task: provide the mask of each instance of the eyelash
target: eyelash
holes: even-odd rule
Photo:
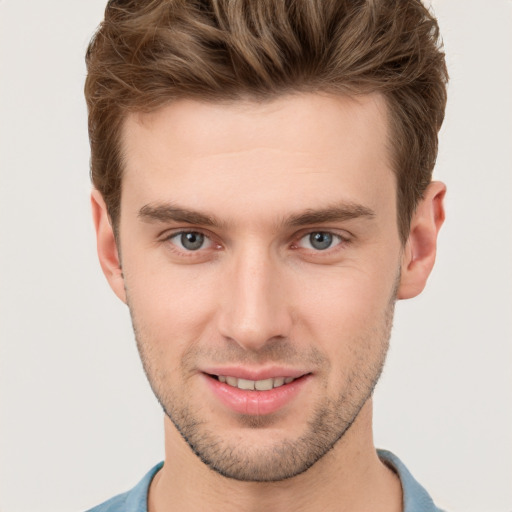
[[[222,248],[222,244],[214,242],[214,237],[210,234],[199,229],[191,229],[189,230],[181,230],[164,235],[161,242],[169,242],[172,247],[173,251],[177,252],[181,255],[188,257],[194,257],[204,252],[204,250],[211,249],[218,250]],[[314,253],[315,255],[330,254],[345,247],[350,244],[352,240],[349,236],[340,234],[329,230],[314,229],[299,233],[289,247],[293,250],[297,250],[301,248],[299,244],[302,240],[314,234],[322,234],[332,236],[333,240],[338,240],[325,249],[303,248],[307,251]],[[210,247],[205,248],[201,247],[196,250],[192,250],[182,249],[172,242],[172,239],[187,234],[197,234],[201,235],[210,242]]]

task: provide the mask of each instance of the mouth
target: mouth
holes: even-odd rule
[[[297,371],[283,370],[282,372],[276,369],[263,372],[258,372],[241,369],[226,369],[211,370],[203,373],[207,387],[220,402],[224,406],[233,412],[245,415],[264,415],[274,413],[292,405],[298,397],[302,395],[302,391],[312,379],[313,374]]]
[[[242,390],[257,391],[268,391],[293,382],[298,378],[290,377],[274,377],[258,380],[253,380],[224,375],[209,375],[213,378],[232,387]]]

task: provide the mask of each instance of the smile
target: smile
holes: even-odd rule
[[[269,378],[261,380],[252,380],[228,376],[218,375],[217,378],[221,383],[225,383],[230,386],[243,390],[249,390],[266,391],[283,386],[285,384],[289,384],[296,379],[292,377],[281,377]]]

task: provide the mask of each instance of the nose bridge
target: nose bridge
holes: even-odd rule
[[[268,248],[259,246],[256,242],[248,245],[232,256],[231,268],[225,290],[221,316],[221,334],[225,337],[231,339],[247,350],[259,350],[274,339],[288,336],[291,323],[287,304],[282,291],[283,283],[278,259]]]

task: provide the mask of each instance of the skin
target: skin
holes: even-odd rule
[[[442,183],[431,183],[412,220],[410,237],[404,247],[400,242],[397,225],[395,180],[390,164],[385,100],[376,94],[355,99],[315,94],[283,96],[268,103],[243,102],[220,104],[182,100],[149,114],[131,114],[124,123],[123,142],[125,161],[118,237],[116,241],[101,194],[94,190],[92,200],[100,262],[114,293],[129,305],[141,357],[151,385],[165,412],[166,461],[150,487],[148,510],[239,510],[401,510],[401,489],[398,479],[377,457],[372,438],[371,395],[386,357],[395,301],[420,294],[434,263],[437,234],[444,219]],[[221,366],[224,371],[281,374],[288,371],[305,376],[293,397],[272,413],[241,412],[230,409],[212,392],[210,370]],[[332,236],[331,246],[319,249],[310,235]],[[182,232],[203,243],[192,251],[183,245]]]

